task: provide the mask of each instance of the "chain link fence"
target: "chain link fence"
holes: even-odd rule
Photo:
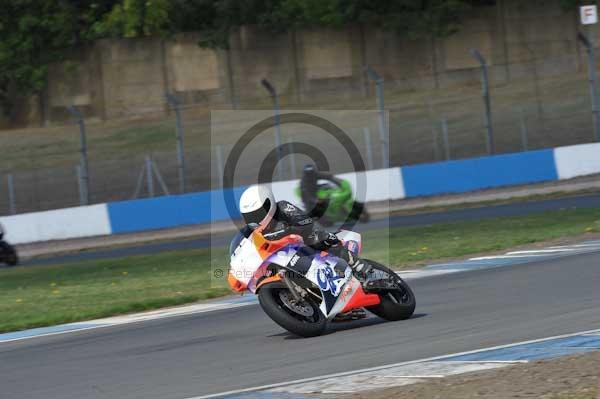
[[[218,186],[225,161],[245,120],[232,120],[216,127],[218,140],[211,140],[211,108],[272,110],[275,103],[284,112],[291,110],[329,109],[334,110],[377,110],[382,104],[387,110],[384,129],[389,128],[389,143],[382,141],[380,120],[376,117],[369,121],[346,119],[342,126],[357,146],[368,168],[375,169],[386,165],[397,166],[481,156],[489,154],[525,151],[595,141],[586,53],[579,48],[559,41],[544,44],[545,48],[557,47],[555,52],[532,51],[518,62],[488,62],[490,111],[488,116],[482,90],[481,67],[439,71],[432,70],[397,73],[393,63],[368,65],[382,80],[369,75],[366,65],[353,65],[346,72],[323,64],[317,76],[292,90],[282,83],[286,65],[279,67],[274,63],[265,77],[274,91],[269,91],[259,78],[251,87],[237,87],[235,93],[212,94],[217,97],[235,99],[230,104],[214,106],[201,98],[195,103],[184,93],[173,93],[168,102],[165,96],[156,100],[163,103],[167,114],[150,111],[146,114],[136,113],[135,118],[104,122],[83,116],[87,149],[82,153],[81,131],[75,120],[70,125],[0,132],[0,144],[4,150],[0,166],[0,215],[75,206],[84,203],[85,168],[83,161],[85,156],[89,176],[87,196],[90,204],[205,190]],[[284,144],[300,138],[319,144],[319,132],[302,127],[282,126],[281,139]],[[290,179],[299,177],[303,165],[310,161],[302,156],[289,155],[280,161],[283,173],[275,178]],[[257,165],[249,158],[243,166],[249,173],[239,175],[242,184],[251,182]],[[273,146],[276,131],[272,128],[258,145]],[[332,159],[333,172],[340,173],[350,169]],[[488,117],[493,128],[493,148],[489,142]],[[295,76],[307,76],[300,69]],[[396,69],[406,71],[402,64]]]

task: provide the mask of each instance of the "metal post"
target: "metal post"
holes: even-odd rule
[[[146,156],[145,162],[146,168],[147,185],[148,193],[149,197],[154,197],[154,184],[153,177],[152,164],[152,160],[150,156]]]
[[[295,154],[293,148],[293,143],[292,139],[288,139],[288,144],[290,148],[289,155],[290,166],[291,172],[291,179],[294,180],[296,179],[296,165]]]
[[[368,127],[364,127],[366,128],[363,128],[364,140],[365,145],[367,154],[367,166],[369,170],[373,170],[374,168],[373,158],[373,154],[371,142],[371,135],[370,130]]]
[[[85,204],[85,197],[84,182],[82,178],[82,166],[79,164],[75,166],[78,187],[79,197],[79,201],[81,207]]]
[[[281,164],[282,154],[281,144],[282,142],[281,134],[280,115],[280,110],[279,99],[278,94],[275,88],[270,82],[263,78],[261,81],[262,86],[270,93],[268,94],[272,97],[275,119],[275,143],[277,152],[278,166],[278,176],[279,180],[283,180],[283,164]]]
[[[448,125],[447,118],[444,117],[441,123],[443,140],[444,144],[445,160],[450,160],[451,159],[450,150],[449,138],[448,129]]]
[[[167,101],[171,108],[175,111],[176,121],[176,131],[177,153],[177,161],[178,169],[179,185],[180,193],[186,193],[185,157],[184,154],[183,131],[180,109],[179,106],[180,105],[176,97],[170,93],[166,93],[165,96]]]
[[[74,118],[75,118],[80,130],[80,150],[81,158],[80,162],[81,166],[81,173],[80,171],[82,186],[81,205],[88,205],[90,202],[89,189],[90,185],[89,180],[89,174],[87,150],[87,138],[85,122],[83,116],[76,106],[73,105],[68,107],[68,110]]]
[[[215,149],[216,153],[217,168],[218,176],[217,176],[220,186],[220,188],[222,188],[223,182],[224,168],[224,164],[223,149],[221,145],[216,145]]]
[[[146,165],[144,164],[141,169],[136,182],[136,186],[134,194],[132,195],[132,199],[136,199],[138,198],[142,188],[144,176],[145,175]]]
[[[523,151],[528,151],[528,129],[526,119],[523,110],[521,109],[519,113],[521,138],[522,148]]]
[[[366,65],[365,69],[369,78],[375,82],[376,86],[377,103],[378,107],[379,117],[378,119],[379,125],[382,159],[382,168],[389,168],[389,132],[387,128],[387,124],[385,110],[383,86],[384,80],[374,69]]]
[[[588,78],[590,89],[592,107],[593,123],[595,136],[597,141],[600,141],[600,117],[598,105],[597,79],[596,68],[596,56],[594,47],[592,41],[582,33],[579,31],[577,36],[579,40],[584,46],[588,55]]]
[[[166,184],[156,164],[157,163],[152,160],[151,159],[152,169],[160,186],[162,190],[164,195],[168,196],[171,194],[170,193]]]
[[[437,161],[439,158],[439,153],[438,134],[438,130],[436,125],[434,124],[433,123],[431,127],[432,133],[433,151],[434,161]]]
[[[88,165],[87,146],[87,135],[85,127],[85,121],[79,109],[73,105],[72,105],[67,108],[72,116],[76,119],[79,126],[79,135],[80,147],[79,151],[81,154],[81,166],[82,197],[81,205],[89,205],[90,201],[90,178]]]
[[[9,214],[13,215],[16,214],[16,202],[15,197],[14,184],[13,175],[10,173],[7,177],[8,198],[9,210]]]
[[[471,55],[481,64],[481,72],[482,94],[485,106],[486,113],[485,118],[485,126],[487,133],[487,150],[490,155],[495,154],[495,147],[493,127],[490,95],[489,88],[489,83],[487,62],[481,53],[475,49],[471,49]]]

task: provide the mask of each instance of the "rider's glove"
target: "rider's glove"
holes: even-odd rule
[[[328,232],[324,234],[327,236],[321,241],[324,243],[324,244],[330,247],[340,244],[340,240],[339,239],[335,234]]]

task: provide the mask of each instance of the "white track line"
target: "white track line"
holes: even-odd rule
[[[599,329],[585,331],[549,337],[503,345],[463,352],[409,361],[363,369],[345,372],[335,373],[323,376],[301,379],[285,382],[270,384],[248,388],[223,392],[221,393],[191,397],[186,399],[207,399],[224,397],[230,395],[234,395],[252,392],[261,391],[293,385],[324,380],[332,378],[336,378],[377,371],[405,365],[441,360],[453,357],[478,353],[494,350],[508,348],[520,345],[543,342],[557,339],[566,338],[582,335],[594,335],[600,333]]]

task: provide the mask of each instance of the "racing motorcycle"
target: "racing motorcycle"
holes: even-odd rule
[[[309,269],[304,274],[293,267],[298,258],[293,256],[304,246],[301,236],[289,235],[277,241],[267,241],[260,233],[260,228],[254,229],[246,227],[233,238],[230,247],[230,268],[228,276],[228,283],[233,290],[240,293],[248,291],[257,295],[263,311],[276,323],[291,333],[304,337],[320,336],[326,330],[327,324],[339,315],[345,315],[362,308],[386,320],[393,321],[407,319],[413,314],[415,307],[415,297],[410,287],[393,271],[381,264],[367,260],[361,260],[370,264],[373,269],[364,289],[348,264],[336,257],[324,252],[315,255]],[[361,250],[361,235],[355,232],[342,230],[335,234],[348,249],[359,255]]]
[[[4,263],[10,266],[16,266],[18,263],[18,256],[15,248],[3,239],[4,235],[4,229],[0,223],[0,263]]]
[[[329,182],[323,183],[319,183],[316,195],[317,200],[313,209],[309,212],[311,217],[318,220],[323,226],[330,226],[339,221],[343,221],[347,219],[350,221],[359,221],[363,223],[369,222],[370,216],[364,204],[354,200],[351,184],[345,180],[341,180],[339,186]],[[302,199],[302,191],[299,185],[295,191],[297,197]],[[303,204],[307,209],[307,203]]]

